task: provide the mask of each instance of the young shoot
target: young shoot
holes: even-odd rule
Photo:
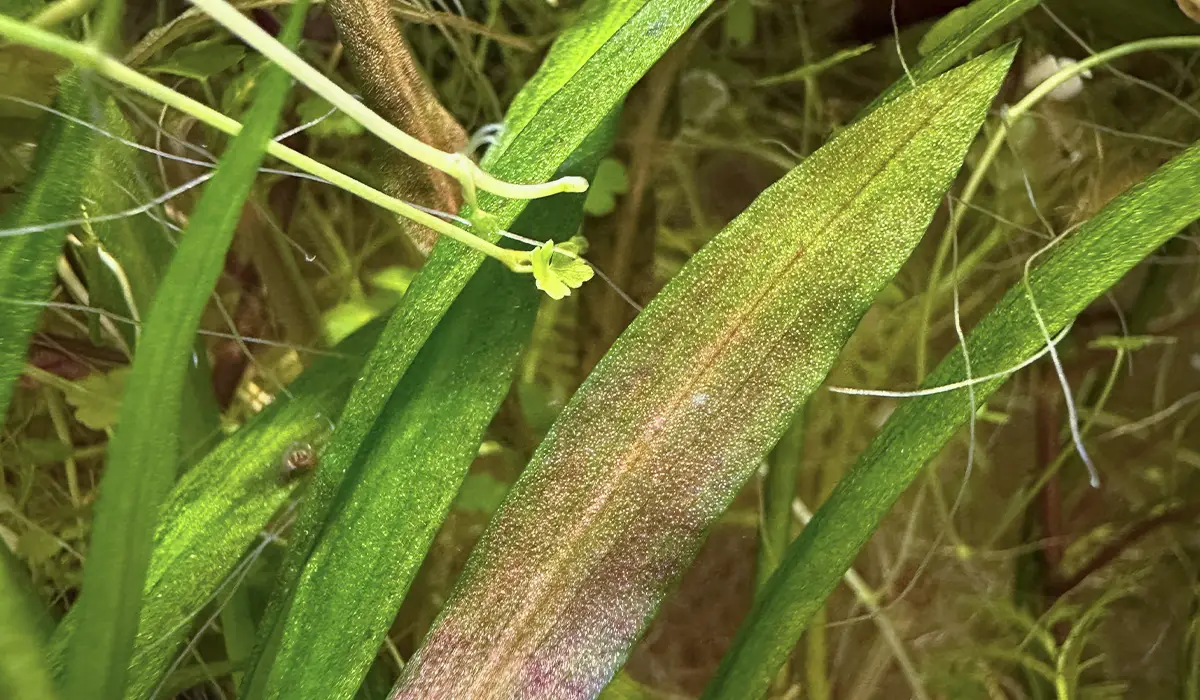
[[[475,203],[477,189],[512,198],[533,199],[560,193],[585,191],[588,183],[583,178],[569,177],[546,183],[525,186],[503,182],[481,171],[466,154],[448,154],[422,143],[393,126],[288,51],[226,3],[202,1],[201,10],[216,12],[216,18],[262,51],[271,59],[376,135],[420,161],[454,176],[462,183],[466,202]],[[430,212],[386,194],[290,148],[275,140],[267,145],[267,153],[301,171],[453,239],[500,262],[515,272],[533,274],[539,287],[555,298],[565,296],[592,276],[592,268],[573,250],[539,244],[536,250],[505,249],[450,223]],[[235,135],[241,131],[241,123],[122,64],[92,44],[78,42],[0,14],[0,37],[61,56],[80,66],[156,100],[226,134]],[[470,223],[489,234],[512,235],[496,227],[492,216],[474,206]],[[6,232],[8,236],[31,232],[24,230]],[[534,253],[542,257],[542,262],[534,264]]]

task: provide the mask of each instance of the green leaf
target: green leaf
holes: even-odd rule
[[[619,667],[667,589],[693,557],[704,536],[791,421],[792,414],[818,386],[863,313],[917,244],[961,162],[1010,64],[1013,49],[992,53],[910,92],[847,129],[760,196],[744,213],[706,245],[627,329],[568,404],[497,512],[425,643],[407,666],[395,698],[470,697],[484,691],[499,697],[587,697],[599,691]]]
[[[73,389],[64,393],[66,401],[74,407],[76,420],[93,430],[104,431],[115,426],[122,397],[129,372],[128,367],[119,367],[106,374],[94,374],[74,384]]]
[[[281,461],[291,445],[308,444],[319,450],[329,435],[331,421],[337,417],[383,325],[377,322],[336,346],[334,355],[320,358],[289,387],[291,398],[282,396],[212,451],[179,480],[161,509],[153,553],[148,570],[126,698],[148,698],[172,663],[190,630],[193,618],[211,600],[248,548],[261,534],[269,519],[296,494],[303,480],[282,478]],[[73,607],[54,634],[51,659],[60,666],[66,643],[77,625],[78,609]]]
[[[36,304],[45,300],[51,288],[55,266],[64,238],[64,228],[0,237],[0,391],[0,416],[7,412],[14,382],[24,367],[29,340],[40,316],[41,307]],[[0,232],[78,218],[83,179],[87,172],[96,135],[87,127],[64,120],[48,121],[48,127],[39,141],[33,177],[20,206],[0,218]],[[94,100],[90,85],[72,73],[64,83],[59,99],[59,109],[83,120],[90,119]]]
[[[814,63],[802,65],[797,68],[782,74],[762,78],[755,81],[755,86],[764,87],[804,81],[814,77],[844,62],[869,52],[876,47],[872,44],[865,44],[847,49],[844,49]]]
[[[935,456],[970,416],[970,401],[967,389],[904,400],[789,549],[784,561],[756,603],[705,696],[709,698],[746,697],[748,688],[765,686],[859,550],[928,460]],[[1109,204],[1089,222],[1063,240],[1031,274],[1028,282],[1047,330],[1053,336],[1139,262],[1200,215],[1200,144],[1195,145]],[[1003,372],[1029,358],[1046,344],[1023,283],[1016,284],[967,337],[973,377]],[[965,377],[961,350],[952,350],[923,384],[926,389],[962,381]],[[975,400],[980,406],[1007,378],[1003,377],[974,385]]]
[[[306,131],[311,134],[320,137],[341,137],[346,138],[361,135],[365,131],[360,124],[340,111],[334,111],[329,103],[315,95],[311,95],[299,103],[297,107],[297,115],[303,123],[318,121]]]
[[[0,13],[19,18],[27,18],[33,16],[36,12],[44,7],[45,3],[41,0],[0,0]]]
[[[164,73],[203,81],[236,66],[244,59],[246,52],[242,46],[220,43],[187,44],[173,52],[169,59],[160,64],[148,67],[147,72]]]
[[[954,9],[935,23],[923,36],[918,46],[918,50],[921,56],[927,56],[957,35],[983,20],[990,14],[990,10],[982,3],[974,4]]]
[[[197,328],[222,266],[235,229],[290,86],[290,77],[276,69],[263,83],[241,133],[235,138],[192,213],[191,221],[149,312],[128,381],[100,487],[84,579],[77,630],[71,638],[63,687],[67,696],[114,700],[123,696],[130,664],[159,509],[174,482],[179,458],[181,402]],[[292,45],[297,41],[307,5],[303,0],[292,11],[285,33]]]
[[[7,44],[0,47],[0,70],[10,80],[5,83],[5,96],[18,97],[41,104],[49,104],[60,86],[55,77],[71,65],[67,60],[20,44]],[[8,117],[10,110],[30,114],[38,114],[36,110],[26,106],[9,103],[4,106],[1,113]],[[0,13],[13,17],[16,13],[4,12],[1,8]],[[69,83],[76,78],[67,78],[63,83]]]
[[[0,541],[0,619],[5,621],[0,627],[0,696],[12,700],[54,700],[56,696],[52,678],[45,661],[45,643],[53,625],[42,602],[33,590],[27,571],[4,543]]]
[[[967,8],[960,8],[958,17],[938,33],[936,44],[922,60],[912,67],[908,75],[904,76],[873,101],[865,111],[869,111],[897,97],[911,88],[914,80],[918,85],[940,74],[968,55],[996,32],[1008,25],[1039,4],[1041,0],[975,0]]]
[[[595,176],[590,183],[584,208],[585,213],[594,216],[603,216],[614,211],[616,204],[616,196],[628,192],[629,184],[625,166],[615,158],[606,158],[600,165]]]
[[[686,696],[677,695],[657,690],[641,684],[632,678],[628,673],[623,671],[617,674],[611,682],[598,697],[598,700],[685,700]]]
[[[509,110],[503,142],[489,150],[483,164],[497,177],[510,181],[529,182],[547,180],[604,120],[634,84],[710,4],[712,0],[592,0],[584,5],[576,22],[555,41],[538,73],[525,85]],[[279,640],[281,620],[336,502],[351,502],[342,492],[343,482],[352,485],[366,480],[356,472],[366,468],[368,440],[386,406],[423,346],[482,263],[484,256],[453,240],[441,239],[389,322],[348,404],[298,516],[279,581],[260,627],[261,640]],[[480,205],[493,215],[498,228],[511,227],[528,202],[480,195]],[[264,651],[247,672],[251,698],[258,698],[273,660],[274,642],[259,644]],[[453,497],[439,490],[412,519],[437,518],[438,504]],[[492,242],[500,239],[497,231],[479,234]],[[399,583],[385,593],[390,596],[408,585]],[[457,487],[457,482],[442,480],[439,488]],[[304,639],[294,641],[296,653],[302,652]],[[447,454],[454,454],[460,446],[446,445]],[[520,234],[539,235],[539,230],[518,230]],[[522,283],[536,296],[536,291],[525,278]],[[366,492],[377,499],[386,494]],[[477,390],[490,393],[490,384]]]
[[[371,285],[377,289],[393,293],[398,297],[406,292],[417,272],[411,268],[402,266],[390,266],[372,274],[370,278]]]
[[[106,221],[92,221],[84,231],[94,233],[94,240],[87,241],[96,249],[86,258],[90,264],[86,271],[90,306],[129,318],[140,319],[148,312],[175,250],[172,244],[174,233],[147,214]],[[93,170],[101,176],[87,178],[85,184],[85,198],[92,212],[122,211],[154,198],[132,148],[112,139],[104,139],[96,145]],[[181,454],[201,456],[220,436],[220,418],[203,343],[197,340],[195,362],[189,364],[183,399],[183,416],[180,427]],[[104,101],[104,128],[111,134],[132,142],[135,137],[112,98]],[[119,328],[129,348],[136,348],[138,337],[134,326],[122,324]],[[123,280],[98,255],[102,249],[120,269]],[[194,460],[185,459],[185,466]]]
[[[313,551],[292,602],[263,698],[318,697],[335,700],[352,698],[376,653],[436,532],[448,512],[481,443],[484,432],[508,390],[518,360],[530,336],[541,298],[529,282],[492,260],[473,277],[420,352],[391,397],[360,455],[354,479],[339,496],[340,507],[325,525],[324,535]],[[518,221],[550,234],[577,229],[582,219],[583,194],[531,202]],[[590,175],[615,138],[617,118],[614,112],[555,175]]]
[[[743,48],[753,45],[756,27],[755,23],[756,19],[755,8],[750,0],[733,0],[728,6],[724,16],[723,24],[724,34],[727,42],[735,47]]]

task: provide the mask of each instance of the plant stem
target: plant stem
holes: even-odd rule
[[[797,476],[803,461],[803,444],[807,422],[805,418],[806,405],[800,409],[794,417],[792,424],[773,452],[765,479],[762,485],[755,590],[762,591],[771,575],[777,569],[792,538],[792,518],[793,500],[796,496]],[[774,686],[782,691],[787,688],[791,673],[790,662],[779,669]]]
[[[121,19],[124,8],[124,0],[100,0],[98,10],[93,17],[93,21],[90,28],[90,42],[102,50],[106,50],[120,42]]]
[[[389,122],[425,143],[445,151],[461,151],[469,143],[465,130],[443,105],[420,69],[393,15],[390,0],[329,0],[325,6],[332,17],[366,105]],[[429,208],[445,211],[458,211],[462,203],[461,186],[452,178],[391,148],[379,157],[384,177],[379,184],[387,194]],[[428,255],[436,241],[436,236],[419,226],[405,226],[405,232],[423,254]]]
[[[869,611],[872,620],[879,629],[880,634],[891,648],[915,700],[929,700],[929,694],[925,689],[918,670],[905,648],[903,640],[883,608],[876,593],[853,567],[844,574],[843,579],[861,605]],[[792,515],[806,527],[814,516],[805,503],[796,497],[791,504]]]
[[[474,205],[476,188],[507,198],[518,199],[534,199],[564,192],[582,192],[587,190],[587,180],[577,177],[566,177],[552,182],[535,184],[515,184],[498,180],[479,168],[465,154],[447,153],[422,142],[401,130],[373,111],[285,47],[224,0],[190,0],[194,5],[333,105],[390,145],[424,164],[450,174],[462,184],[466,201]]]
[[[235,135],[242,129],[240,123],[127,67],[93,46],[79,43],[45,31],[0,14],[0,35],[18,43],[54,53],[182,112],[226,134]],[[521,271],[529,256],[525,252],[502,248],[402,201],[389,196],[355,179],[275,141],[267,146],[267,153],[303,171],[320,178],[382,208],[421,224],[499,261],[515,271]]]
[[[1134,543],[1159,528],[1170,524],[1192,522],[1200,512],[1200,502],[1184,505],[1166,511],[1135,525],[1099,551],[1073,575],[1068,578],[1055,578],[1050,581],[1049,586],[1057,596],[1063,596],[1078,586],[1088,577],[1114,560]]]
[[[803,443],[806,426],[805,409],[801,408],[795,417],[791,426],[774,451],[763,485],[762,507],[756,577],[756,590],[761,590],[777,567],[792,537],[792,502],[795,497],[798,471],[803,461]]]
[[[80,16],[89,11],[95,5],[95,0],[58,0],[44,8],[29,20],[30,24],[40,28],[49,28]]]
[[[805,634],[806,646],[805,680],[806,684],[806,697],[810,700],[831,700],[831,686],[827,670],[828,659],[827,629],[828,605],[824,605],[814,614],[812,623]]]
[[[1059,448],[1056,456],[1050,462],[1034,485],[1021,496],[1019,502],[1009,509],[989,541],[988,546],[992,548],[1012,524],[1018,514],[1025,511],[1046,487],[1075,451],[1073,445]],[[1097,417],[1101,415],[1119,377],[1119,373],[1125,357],[1125,349],[1118,349],[1108,376],[1089,414],[1091,414],[1080,430],[1082,435],[1087,435],[1095,424]],[[1053,434],[1057,435],[1057,428]]]

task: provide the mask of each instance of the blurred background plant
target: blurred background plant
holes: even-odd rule
[[[1196,517],[1200,512],[1200,297],[1199,230],[1193,224],[1083,314],[1060,350],[1104,484],[1093,490],[1069,442],[1058,379],[1046,362],[1019,374],[978,412],[973,467],[967,475],[968,434],[962,432],[909,490],[855,563],[856,580],[833,595],[775,685],[779,698],[1200,697],[1200,567]],[[595,281],[562,302],[544,299],[515,381],[394,625],[368,685],[386,688],[428,630],[486,522],[566,401],[637,312],[691,256],[773,182],[836,134],[917,59],[929,24],[964,2],[939,0],[720,0],[658,63],[628,97],[612,154],[602,162],[585,205],[589,257],[624,294]],[[830,385],[895,389],[915,386],[955,343],[953,291],[968,327],[1016,280],[1025,261],[1056,232],[1077,225],[1200,136],[1200,53],[1152,53],[1135,55],[1058,91],[1015,129],[964,218],[956,260],[940,235],[929,235],[865,318],[828,379]],[[389,215],[338,190],[270,173],[260,176],[242,217],[200,339],[222,432],[231,432],[271,402],[315,357],[396,305],[423,259],[423,246]],[[162,236],[157,225],[140,217],[72,228],[51,304],[45,311],[0,438],[0,537],[32,573],[38,594],[61,616],[77,597],[95,490],[129,361],[130,311],[117,284],[97,274],[103,242]],[[426,101],[427,139],[453,149],[499,120],[579,3],[536,0],[406,0],[391,5],[412,51],[414,85],[430,84],[441,106]],[[771,564],[763,480],[747,485],[665,605],[610,693],[696,696],[712,674]],[[243,113],[266,62],[177,0],[132,0],[125,11],[126,62],[225,113]],[[1198,32],[1192,0],[1054,0],[1027,14],[994,40],[1021,38],[1019,63],[994,109],[1016,101],[1061,63],[1137,38]],[[819,391],[770,460],[793,465],[798,514],[818,506],[899,401]],[[12,206],[30,171],[35,142],[65,64],[20,46],[0,45],[0,211]],[[86,207],[126,209],[201,175],[201,168],[136,153],[107,138],[84,185]],[[380,179],[375,143],[320,99],[296,92],[284,113],[287,128],[316,121],[287,144],[372,184]],[[111,133],[179,155],[203,158],[225,141],[206,127],[128,93],[116,114],[94,116]],[[201,613],[188,658],[163,689],[188,697],[225,697],[232,690],[222,621]],[[319,5],[309,15],[299,54],[354,92],[355,81],[328,11]],[[258,548],[235,602],[262,607],[287,531]],[[264,28],[278,28],[277,2],[241,3]],[[183,193],[163,207],[170,223],[183,226],[195,198]],[[0,13],[25,18],[43,10],[38,0],[3,0]],[[930,230],[942,232],[951,208],[945,207]]]

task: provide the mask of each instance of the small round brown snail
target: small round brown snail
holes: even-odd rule
[[[286,450],[281,461],[281,470],[284,477],[289,478],[308,473],[318,466],[319,458],[316,451],[311,444],[304,442],[294,442]]]

